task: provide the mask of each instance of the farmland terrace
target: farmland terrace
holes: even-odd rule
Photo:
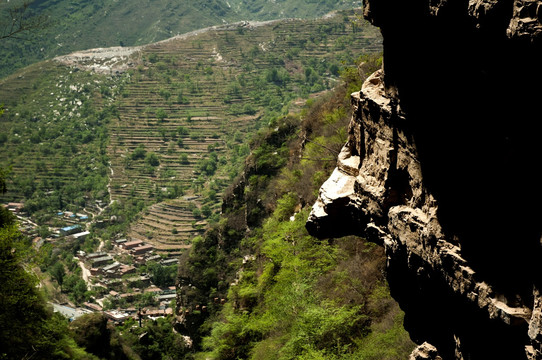
[[[144,201],[145,208],[125,231],[128,237],[153,244],[158,252],[176,254],[189,246],[191,238],[202,232],[207,223],[216,220],[220,211],[221,194],[237,174],[249,152],[249,140],[261,126],[301,105],[310,94],[330,90],[339,79],[340,70],[362,53],[381,51],[381,41],[377,29],[360,23],[354,12],[341,12],[318,20],[286,20],[257,23],[246,22],[196,31],[150,45],[131,48],[96,49],[56,58],[54,62],[44,63],[11,76],[1,84],[0,98],[13,98],[12,104],[38,100],[23,97],[24,89],[42,90],[42,84],[57,82],[59,78],[90,77],[80,81],[85,97],[74,97],[73,85],[65,81],[63,89],[68,89],[66,95],[57,94],[49,101],[55,110],[65,97],[77,107],[87,105],[106,115],[107,120],[86,128],[92,135],[102,132],[99,143],[92,137],[85,146],[74,142],[72,153],[83,155],[88,148],[104,157],[85,159],[85,166],[94,171],[82,179],[75,169],[82,167],[81,156],[66,162],[66,155],[51,156],[39,148],[40,140],[30,141],[33,114],[27,115],[23,126],[15,115],[16,107],[5,101],[9,116],[5,124],[12,128],[23,127],[18,131],[11,130],[10,137],[0,144],[6,151],[0,157],[0,165],[11,164],[15,183],[42,182],[44,191],[51,187],[50,182],[61,180],[63,186],[76,182],[83,182],[99,173],[100,188],[81,189],[76,206],[83,207],[96,199],[109,204],[108,193],[115,202]],[[77,116],[72,109],[66,109],[56,117],[85,122],[85,114]],[[31,197],[35,191],[31,188],[11,193],[9,200],[19,200]],[[59,92],[43,88],[41,101],[46,108],[49,94]],[[45,71],[55,70],[48,81],[35,79]],[[9,152],[20,152],[20,161],[9,160]],[[55,114],[43,113],[38,116],[49,120]],[[70,201],[65,196],[59,205]],[[26,150],[20,150],[22,142]]]

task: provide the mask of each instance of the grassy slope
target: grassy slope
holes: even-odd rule
[[[116,46],[128,46],[146,44],[205,27],[244,20],[258,20],[291,17],[316,18],[332,10],[352,8],[352,3],[344,1],[315,2],[304,0],[271,2],[262,0],[248,2],[235,0],[229,2],[218,0],[195,1],[151,0],[132,1],[128,0],[80,0],[76,1],[58,0],[35,0],[32,6],[33,13],[50,15],[50,25],[44,29],[25,35],[23,39],[7,39],[0,42],[0,51],[3,55],[0,61],[0,78],[23,66],[58,55],[89,48]],[[6,19],[3,10],[10,4],[0,4],[0,23]]]

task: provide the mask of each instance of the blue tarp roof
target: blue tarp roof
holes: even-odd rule
[[[81,227],[80,226],[80,225],[73,225],[69,226],[66,227],[60,229],[65,232],[70,231]]]

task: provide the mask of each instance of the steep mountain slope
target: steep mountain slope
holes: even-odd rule
[[[382,271],[386,259],[380,247],[355,237],[318,240],[310,236],[304,226],[312,203],[317,195],[318,183],[333,171],[336,156],[348,135],[344,129],[350,115],[348,110],[349,92],[360,85],[358,71],[345,72],[345,83],[308,105],[300,114],[291,114],[276,119],[254,139],[244,170],[225,195],[221,220],[203,236],[195,239],[193,248],[181,257],[177,297],[178,315],[177,331],[192,337],[196,349],[202,348],[205,352],[196,354],[196,359],[290,359],[297,358],[322,359],[405,359],[413,346],[402,326],[402,313],[389,295]],[[361,74],[380,65],[378,56],[365,56]]]
[[[14,38],[0,41],[0,50],[3,55],[0,61],[0,77],[4,77],[16,69],[40,60],[49,59],[55,56],[89,48],[117,46],[128,46],[146,44],[205,27],[244,20],[265,20],[294,17],[307,18],[317,18],[332,10],[353,8],[352,2],[340,1],[315,2],[304,0],[272,2],[260,0],[251,2],[214,0],[197,1],[149,0],[140,1],[118,0],[75,1],[61,0],[37,0],[32,2],[27,15],[46,15],[50,17],[49,25],[44,28]],[[10,21],[6,12],[21,0],[0,3],[0,25]]]

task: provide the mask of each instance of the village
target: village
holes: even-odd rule
[[[82,250],[77,250],[74,257],[81,269],[81,275],[89,290],[93,290],[96,296],[78,305],[71,302],[59,303],[50,303],[54,311],[62,314],[71,321],[87,313],[102,312],[110,321],[119,324],[130,318],[137,320],[163,317],[174,314],[176,295],[174,281],[163,280],[159,287],[153,283],[153,278],[148,271],[149,267],[176,274],[178,258],[168,258],[155,252],[153,246],[141,240],[120,238],[110,242],[111,246],[106,247],[101,240],[96,252],[88,253]],[[60,211],[55,215],[69,225],[57,228],[49,227],[50,234],[45,238],[39,236],[38,225],[28,218],[24,212],[24,203],[8,203],[3,205],[18,218],[20,231],[32,240],[34,248],[38,249],[45,243],[50,243],[54,246],[82,243],[91,233],[91,218],[85,214],[76,214],[66,211]]]

